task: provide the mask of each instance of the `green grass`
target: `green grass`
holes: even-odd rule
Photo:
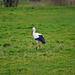
[[[27,7],[23,8],[17,7],[19,8],[0,8],[0,74],[3,75],[75,75],[75,7]],[[36,50],[35,48],[37,44],[36,42],[31,34],[32,30],[32,27],[34,27],[36,28],[36,32],[42,33],[44,35],[46,42],[46,44],[41,44],[41,48]]]

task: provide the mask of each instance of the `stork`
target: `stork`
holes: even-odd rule
[[[34,26],[32,29],[32,33],[34,38],[38,44],[38,46],[36,46],[36,50],[39,46],[40,49],[40,43],[41,41],[44,45],[46,43],[43,35],[39,33],[35,33],[36,30]]]

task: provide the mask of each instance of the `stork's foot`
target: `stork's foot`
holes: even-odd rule
[[[38,48],[37,46],[36,49]]]
[[[40,45],[39,43],[37,47],[36,45],[36,49],[39,47],[40,50]]]

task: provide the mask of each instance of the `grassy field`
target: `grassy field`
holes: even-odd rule
[[[75,75],[75,7],[27,7],[23,8],[17,7],[19,8],[0,8],[0,75]],[[38,45],[31,34],[32,30],[32,27],[34,27],[36,28],[36,32],[42,33],[44,35],[46,42],[46,44],[41,44],[41,48],[36,50],[35,47]]]

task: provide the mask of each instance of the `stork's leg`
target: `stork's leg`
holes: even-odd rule
[[[39,50],[41,46],[39,45],[41,44],[38,44]]]
[[[38,46],[36,46],[36,50],[39,46],[39,50],[40,48],[41,47],[39,43],[38,42]]]
[[[39,46],[40,49],[40,45],[39,43],[37,47],[36,45],[36,50]]]
[[[38,45],[40,49],[40,44],[38,44]]]

